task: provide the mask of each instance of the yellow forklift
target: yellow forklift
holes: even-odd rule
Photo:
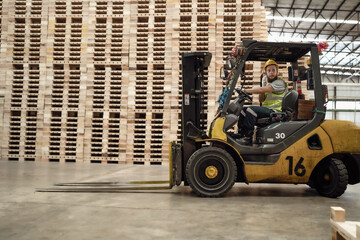
[[[172,153],[169,161],[173,164],[172,183],[178,185],[182,182],[191,187],[196,194],[203,197],[217,197],[222,196],[230,190],[235,182],[256,183],[281,183],[306,184],[315,188],[321,195],[334,198],[343,194],[349,184],[360,183],[360,127],[351,122],[336,120],[325,120],[327,88],[321,82],[318,51],[317,44],[259,42],[251,40],[244,40],[241,45],[235,47],[232,57],[227,60],[221,71],[229,83],[229,91],[224,106],[210,125],[208,131],[203,127],[207,117],[204,113],[204,104],[203,71],[211,62],[211,53],[191,53],[183,55],[182,64],[183,93],[182,116],[182,143],[171,143]],[[268,118],[258,120],[255,140],[251,146],[240,144],[230,130],[237,122],[245,101],[252,98],[242,89],[246,80],[245,73],[246,64],[250,61],[264,61],[272,59],[279,63],[290,63],[289,72],[289,79],[295,82],[299,80],[306,80],[308,89],[314,91],[315,103],[312,119],[307,121],[293,119],[293,113],[297,108],[298,93],[293,90],[284,95],[282,107],[282,112],[276,112]],[[305,56],[310,58],[310,68],[299,66],[298,60]],[[238,79],[243,79],[242,88],[237,88]],[[232,102],[232,97],[236,92],[238,96]]]
[[[61,183],[52,188],[39,189],[36,191],[57,192],[114,192],[130,190],[149,190],[170,189],[176,185],[190,186],[196,194],[202,197],[220,197],[227,193],[233,186],[235,182],[256,183],[280,183],[307,184],[318,191],[321,195],[334,198],[343,194],[349,184],[356,184],[360,182],[360,127],[349,121],[324,120],[326,111],[326,87],[321,82],[317,44],[259,42],[251,40],[244,40],[241,45],[235,47],[233,54],[226,62],[221,71],[228,82],[228,94],[223,107],[207,129],[206,125],[204,71],[210,64],[212,55],[206,51],[182,54],[182,120],[181,128],[182,138],[181,142],[171,142],[170,147],[169,172],[170,179],[166,181],[97,182]],[[312,119],[307,121],[294,119],[293,112],[297,110],[298,93],[292,90],[285,94],[281,112],[276,112],[268,118],[258,120],[255,140],[251,146],[239,144],[231,130],[237,122],[245,101],[251,101],[251,97],[242,89],[246,81],[245,68],[249,61],[264,61],[272,59],[279,63],[290,63],[289,78],[293,81],[306,80],[308,88],[314,90],[315,102]],[[310,68],[299,66],[298,60],[305,56],[310,58]],[[242,84],[237,84],[240,77]]]

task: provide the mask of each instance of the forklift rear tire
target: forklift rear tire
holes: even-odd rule
[[[237,167],[235,162],[231,155],[226,151],[220,148],[214,147],[203,147],[192,154],[187,163],[186,168],[186,177],[189,184],[193,191],[198,195],[202,197],[220,197],[227,193],[233,186],[237,178]]]
[[[345,191],[347,187],[348,181],[348,172],[345,165],[341,160],[335,159],[331,159],[320,166],[315,177],[315,186],[320,195],[327,197],[334,198],[341,196]]]

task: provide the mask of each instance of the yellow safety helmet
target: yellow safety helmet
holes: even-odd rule
[[[270,59],[268,60],[267,60],[266,64],[265,62],[264,70],[266,70],[266,67],[270,65],[275,65],[277,68],[278,70],[279,68],[278,64],[274,61],[275,60]]]

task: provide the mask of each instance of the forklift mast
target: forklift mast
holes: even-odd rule
[[[191,53],[186,53],[182,54],[182,105],[181,128],[182,149],[183,169],[185,169],[188,159],[200,146],[192,139],[188,137],[189,133],[193,129],[192,126],[194,126],[198,129],[205,131],[206,129],[205,122],[206,120],[204,96],[204,69],[209,66],[211,60],[212,54],[207,52],[193,52]],[[184,175],[182,179],[185,179]]]

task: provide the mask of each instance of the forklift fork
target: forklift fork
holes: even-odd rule
[[[53,187],[36,189],[37,192],[108,192],[135,191],[158,190],[167,190],[172,189],[175,185],[179,186],[181,183],[181,174],[182,169],[181,158],[181,145],[171,142],[170,146],[169,169],[169,180],[161,181],[124,181],[102,182],[78,182],[60,183],[56,183]]]

